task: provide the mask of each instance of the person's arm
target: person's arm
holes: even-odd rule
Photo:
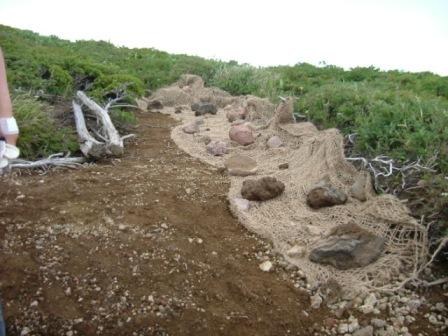
[[[12,105],[9,91],[8,86],[6,72],[6,67],[5,62],[1,48],[0,49],[0,136],[4,137],[7,143],[15,146],[18,138],[19,131],[16,120],[13,116]]]
[[[0,117],[12,117],[12,107],[8,86],[6,72],[6,68],[4,59],[3,54],[1,48],[0,49]]]

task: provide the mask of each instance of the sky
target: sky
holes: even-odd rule
[[[257,66],[288,65],[305,62],[317,65],[325,63],[348,68],[359,66],[374,66],[384,70],[429,71],[448,76],[448,0],[245,0],[120,0],[0,0],[0,24],[34,31],[44,35],[53,35],[74,41],[84,39],[104,40],[120,46],[153,48],[173,53],[182,53],[227,61],[232,60]]]

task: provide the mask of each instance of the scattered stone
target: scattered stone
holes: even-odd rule
[[[182,129],[185,133],[189,134],[193,134],[199,132],[199,128],[200,122],[196,120],[188,123],[183,126]]]
[[[174,113],[177,114],[179,114],[183,112],[183,108],[180,106],[176,106],[175,109]]]
[[[213,140],[215,141],[211,141],[207,144],[206,149],[209,154],[216,156],[221,156],[228,153],[229,149],[228,150],[228,145],[226,142],[218,140]]]
[[[329,264],[339,269],[347,269],[366,266],[376,260],[380,255],[384,247],[385,239],[378,237],[354,224],[347,224],[336,227],[330,235],[328,240],[323,245],[312,250],[309,257],[311,261],[324,264]]]
[[[252,175],[256,174],[257,170],[257,162],[251,158],[247,156],[238,154],[230,157],[225,160],[224,165],[230,175],[235,176],[245,176]]]
[[[217,113],[217,108],[215,104],[208,102],[198,102],[200,103],[195,103],[191,105],[191,110],[195,112],[195,116],[199,116],[204,115],[208,113],[213,115]]]
[[[27,335],[31,333],[31,331],[28,327],[24,327],[21,331],[20,335],[23,336]]]
[[[305,255],[306,251],[306,250],[304,247],[296,245],[295,245],[289,249],[286,253],[289,257],[302,257]]]
[[[315,209],[331,206],[343,204],[347,201],[347,195],[342,191],[337,189],[330,185],[328,180],[324,179],[317,184],[312,189],[307,196],[307,204],[311,207]]]
[[[278,167],[280,170],[284,170],[289,168],[289,163],[283,163],[278,166]]]
[[[294,110],[294,100],[292,97],[288,97],[277,106],[275,113],[276,122],[280,124],[291,123],[295,123],[295,119],[293,114]]]
[[[371,324],[376,328],[382,328],[386,326],[386,321],[385,321],[381,319],[374,318],[371,320]]]
[[[371,326],[367,326],[358,330],[353,333],[353,336],[373,336],[373,327]]]
[[[368,180],[370,177],[368,173],[363,173],[359,174],[356,178],[354,183],[351,188],[350,191],[351,196],[360,201],[363,202],[367,200],[367,194],[366,189],[368,184]]]
[[[205,135],[201,136],[198,136],[198,142],[203,143],[206,145],[207,145],[212,141],[210,137],[211,136]]]
[[[118,228],[120,231],[125,231],[128,227],[124,224],[120,224],[119,223]]]
[[[229,122],[233,122],[237,120],[244,120],[246,119],[248,114],[248,110],[247,109],[243,107],[241,107],[227,111],[226,116]]]
[[[348,325],[348,330],[351,334],[352,333],[359,329],[359,323],[357,319],[352,316],[351,315],[349,319],[350,323]]]
[[[268,148],[278,148],[282,146],[283,144],[282,140],[277,136],[272,136],[272,137],[268,139],[267,143],[266,143]]]
[[[255,138],[251,128],[246,124],[237,124],[230,127],[229,134],[230,139],[236,142],[241,145],[246,146],[251,144],[255,142]]]
[[[348,325],[347,323],[341,323],[340,325],[339,323],[338,329],[338,333],[340,334],[344,334],[348,333],[349,330]]]
[[[272,270],[273,266],[272,262],[268,260],[266,261],[265,261],[259,265],[259,267],[262,271],[266,272],[270,272]]]
[[[241,198],[234,198],[233,201],[238,210],[242,211],[246,211],[250,209],[250,203],[248,200]]]
[[[315,309],[319,309],[323,301],[322,297],[318,294],[316,294],[310,297],[311,301],[311,308]]]
[[[148,108],[151,109],[156,109],[158,110],[163,109],[163,104],[158,100],[153,100],[148,103]]]
[[[265,201],[276,197],[283,193],[285,189],[285,185],[280,181],[275,178],[271,177],[264,177],[257,180],[245,180],[242,186],[241,193],[242,197],[249,200],[260,201]]]

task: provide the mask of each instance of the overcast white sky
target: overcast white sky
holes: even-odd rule
[[[257,0],[161,0],[157,1],[125,0],[120,1],[86,0],[0,0],[0,23],[18,28],[27,29],[46,35],[54,35],[71,40],[88,39],[103,40],[130,47],[151,47],[169,52],[182,53],[226,60],[235,60],[256,65],[274,65],[307,62],[317,65],[320,61],[344,67],[365,66],[373,65],[382,69],[395,69],[411,71],[429,71],[448,76],[448,0]]]

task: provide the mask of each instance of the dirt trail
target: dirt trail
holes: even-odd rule
[[[45,175],[9,176],[0,178],[0,294],[8,328],[8,335],[314,335],[321,335],[320,328],[337,324],[333,314],[323,305],[319,310],[311,309],[309,295],[296,284],[301,281],[299,272],[282,268],[282,260],[277,260],[269,245],[250,234],[228,212],[226,196],[229,186],[227,178],[212,168],[192,158],[177,148],[170,138],[170,129],[176,123],[167,116],[156,113],[147,113],[139,115],[138,140],[128,147],[123,159],[76,170],[52,171]],[[259,270],[259,263],[268,258],[275,263],[275,272],[266,273]],[[428,335],[433,332],[426,325],[417,323],[410,330]],[[358,315],[361,324],[369,323],[371,316]]]
[[[142,114],[140,118],[138,142],[129,146],[125,157],[110,164],[98,165],[74,171],[53,171],[46,175],[2,178],[0,194],[0,235],[2,246],[0,257],[0,288],[9,335],[18,335],[30,329],[29,335],[133,335],[241,335],[309,335],[314,322],[320,323],[327,314],[325,309],[312,313],[308,319],[303,311],[310,312],[308,295],[293,286],[290,272],[263,273],[258,267],[263,257],[270,254],[269,246],[252,236],[240,226],[227,209],[226,193],[228,189],[227,179],[215,170],[188,156],[177,148],[168,135],[174,120],[159,114]]]

